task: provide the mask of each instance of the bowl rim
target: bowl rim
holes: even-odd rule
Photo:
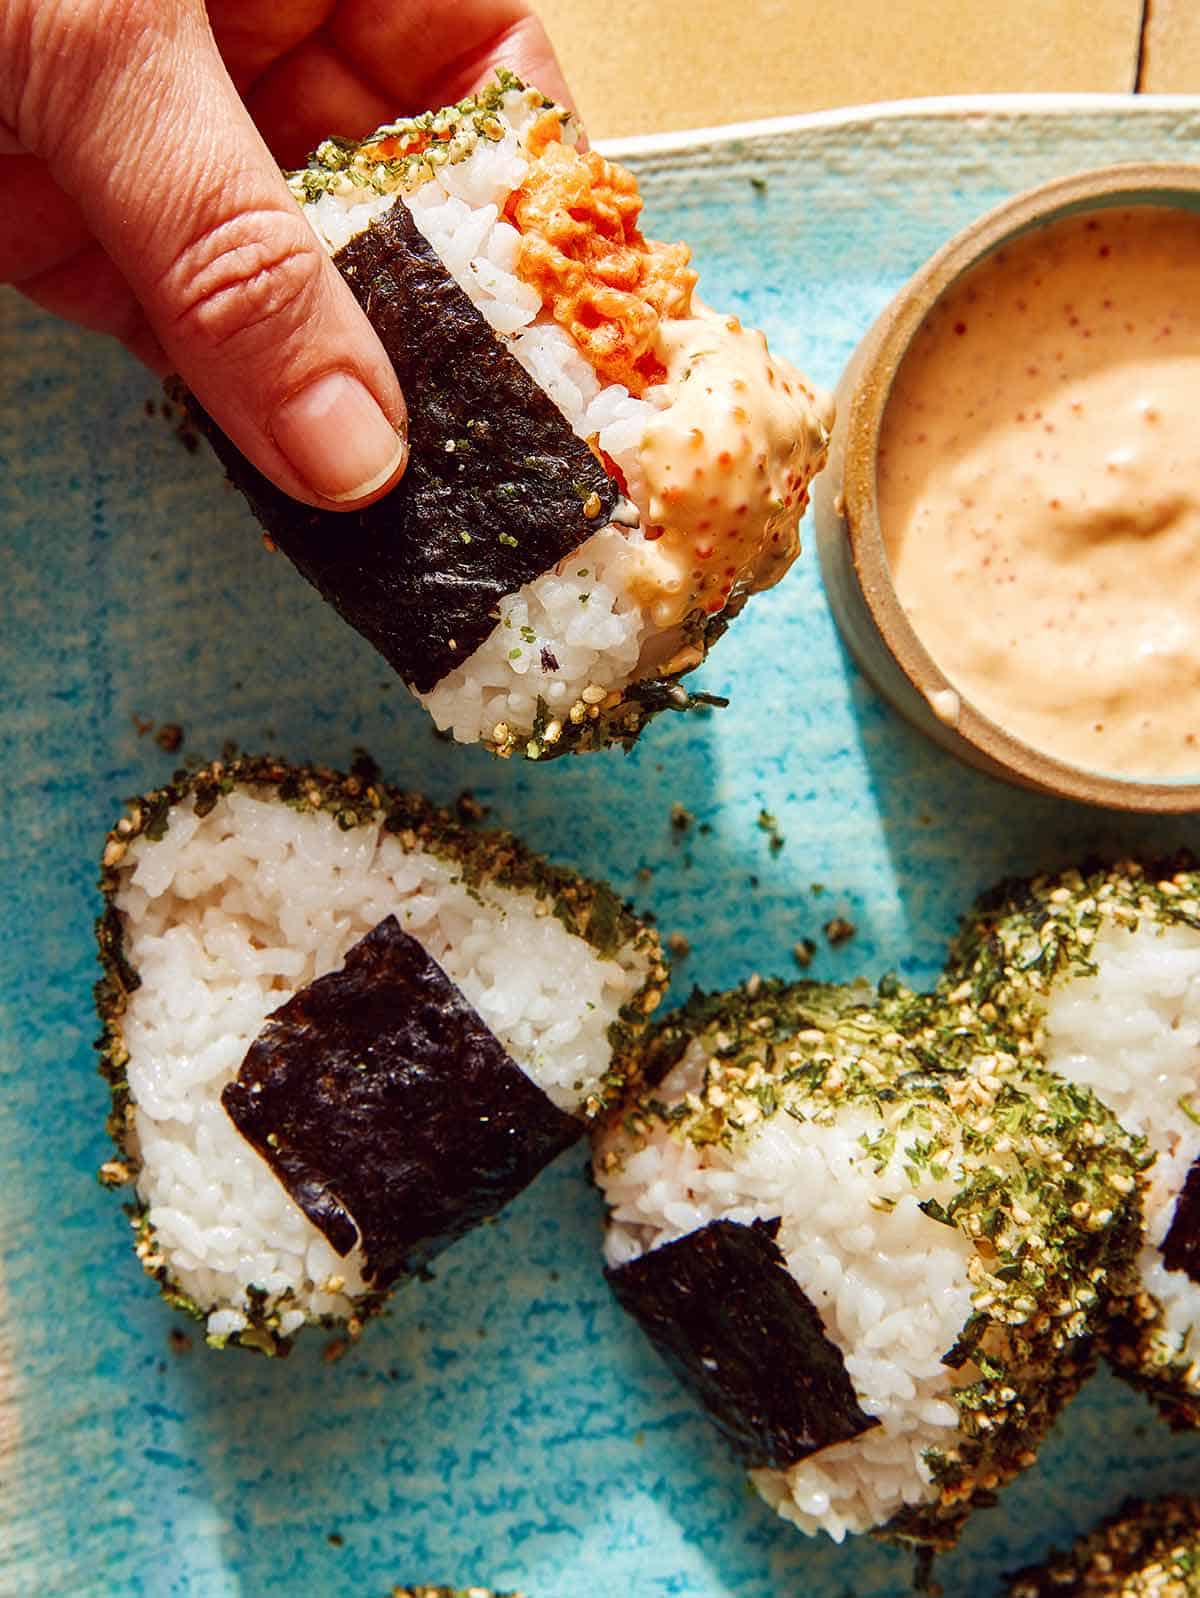
[[[886,651],[909,685],[898,707],[912,718],[912,693],[930,708],[931,718],[920,717],[926,731],[970,763],[1028,787],[1106,807],[1167,813],[1200,810],[1200,756],[1195,779],[1160,780],[1089,770],[1035,748],[978,709],[934,661],[898,600],[885,550],[876,497],[876,457],[882,423],[898,368],[935,302],[973,265],[1003,244],[1043,224],[1069,215],[1118,206],[1157,205],[1200,211],[1200,163],[1138,161],[1095,168],[1051,180],[1001,202],[943,244],[893,297],[866,337],[847,374],[852,382],[843,446],[840,516],[850,562],[870,620]],[[878,684],[891,699],[890,684]]]

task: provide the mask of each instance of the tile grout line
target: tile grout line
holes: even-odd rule
[[[1138,38],[1133,77],[1132,92],[1136,94],[1144,92],[1144,80],[1146,65],[1147,41],[1152,10],[1153,0],[1141,0],[1141,5]]]

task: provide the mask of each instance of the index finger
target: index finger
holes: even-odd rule
[[[388,0],[341,0],[326,25],[330,37],[359,71],[383,93],[393,96],[401,113],[458,100],[492,77],[497,67],[504,67],[566,106],[574,105],[549,39],[538,17],[520,0],[466,0],[449,9],[439,0],[414,0],[397,6]]]

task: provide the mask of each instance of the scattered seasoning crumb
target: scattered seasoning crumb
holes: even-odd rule
[[[690,942],[684,934],[673,932],[666,937],[667,948],[674,957],[680,960],[687,958],[691,951]]]
[[[322,1354],[322,1358],[325,1363],[330,1364],[340,1360],[346,1352],[349,1345],[346,1339],[333,1339],[325,1347]]]
[[[190,454],[196,453],[199,447],[199,435],[192,423],[184,407],[174,405],[168,398],[162,398],[156,411],[153,400],[146,401],[145,411],[149,417],[158,414],[171,425],[177,440]]]
[[[816,953],[816,943],[810,938],[806,937],[795,943],[792,951],[795,962],[802,969],[808,969]]]
[[[694,823],[694,816],[681,804],[677,802],[672,805],[670,815],[670,823],[672,828],[679,833],[686,833]]]
[[[182,727],[176,723],[166,723],[161,725],[155,735],[155,741],[165,752],[174,753],[179,749],[183,741],[184,735]]]
[[[827,939],[832,946],[839,946],[854,937],[857,929],[853,922],[843,917],[835,916],[824,925],[824,932]]]
[[[764,808],[760,810],[757,822],[757,827],[768,835],[769,846],[772,853],[776,854],[784,848],[785,838],[779,827],[776,817]]]
[[[750,185],[757,193],[764,194],[768,191],[768,183],[766,178],[756,174],[752,174],[749,178]]]
[[[145,718],[134,712],[131,718],[133,724],[139,737],[142,737],[153,729],[154,723],[152,718]]]
[[[482,804],[470,790],[464,790],[455,801],[456,814],[461,821],[468,823],[478,822],[486,815],[488,807]]]
[[[648,866],[641,866],[636,873],[636,878],[639,883],[646,883],[650,882],[653,876],[653,869]]]
[[[188,1354],[192,1347],[191,1338],[181,1329],[174,1327],[169,1330],[168,1339],[169,1346],[172,1352],[178,1355]]]
[[[825,885],[820,882],[812,882],[810,885],[810,891],[812,895],[818,897],[824,894],[825,890]]]
[[[328,1534],[327,1539],[330,1545],[336,1548],[340,1548],[344,1546],[344,1538],[339,1532],[332,1532]]]
[[[542,671],[546,673],[558,672],[559,666],[558,659],[549,647],[542,646],[540,653],[540,662]]]

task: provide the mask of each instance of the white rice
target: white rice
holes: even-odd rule
[[[657,403],[632,396],[622,384],[602,385],[568,333],[544,312],[538,292],[515,273],[520,233],[500,216],[504,203],[528,172],[518,137],[531,113],[524,95],[510,91],[503,104],[510,128],[496,143],[480,139],[467,159],[438,166],[429,180],[407,195],[326,192],[302,208],[326,248],[335,253],[393,204],[403,202],[449,272],[517,360],[547,394],[582,439],[594,439],[621,468],[634,504],[643,498],[638,450]],[[500,624],[468,660],[420,698],[441,728],[463,743],[491,739],[497,722],[526,731],[532,726],[539,695],[552,708],[569,709],[589,686],[616,687],[632,680],[653,626],[630,596],[626,580],[643,540],[631,502],[624,513],[560,564],[502,602]],[[510,626],[516,613],[540,635],[537,649],[516,653]],[[542,663],[542,642],[558,665]]]
[[[636,558],[620,528],[610,525],[595,535],[559,567],[499,602],[499,626],[467,661],[420,698],[441,730],[450,729],[459,742],[494,736],[499,725],[530,729],[541,697],[553,718],[565,721],[575,703],[600,703],[610,689],[626,684],[635,673],[647,628],[625,580]]]
[[[905,1506],[933,1501],[939,1493],[923,1455],[955,1441],[959,1418],[951,1388],[971,1375],[949,1370],[941,1358],[955,1344],[973,1308],[967,1266],[973,1252],[965,1236],[923,1214],[918,1205],[931,1196],[945,1202],[955,1190],[952,1177],[937,1183],[926,1173],[916,1187],[904,1167],[904,1138],[880,1175],[859,1140],[880,1130],[878,1115],[850,1104],[821,1125],[780,1112],[755,1125],[728,1148],[716,1143],[697,1147],[654,1121],[646,1144],[610,1173],[597,1161],[597,1175],[612,1211],[605,1252],[610,1265],[618,1265],[721,1217],[740,1222],[782,1217],[778,1239],[789,1270],[820,1313],[826,1333],[841,1351],[860,1405],[881,1423],[854,1440],[828,1447],[787,1470],[761,1469],[751,1473],[756,1488],[778,1512],[808,1534],[823,1530],[836,1541],[883,1524]],[[701,1085],[708,1052],[696,1040],[655,1095],[668,1104]]]
[[[646,977],[645,957],[628,953],[607,961],[560,923],[535,896],[497,887],[467,888],[454,862],[410,851],[376,822],[344,830],[326,813],[303,813],[236,789],[200,819],[189,804],[176,806],[161,842],[138,838],[128,849],[116,902],[124,924],[126,957],[142,979],[123,1015],[128,1084],[136,1109],[137,1190],[174,1281],[208,1313],[209,1335],[225,1336],[245,1328],[251,1286],[282,1308],[280,1330],[286,1337],[309,1318],[351,1315],[353,1297],[364,1290],[359,1250],[341,1259],[226,1115],[219,1098],[269,1014],[313,979],[341,966],[349,948],[390,913],[445,969],[519,1065],[560,1108],[573,1112],[598,1085],[610,1063],[609,1027]]]
[[[1200,1154],[1200,1091],[1200,932],[1185,925],[1161,923],[1142,915],[1136,929],[1105,919],[1090,953],[1100,967],[1096,974],[1076,976],[1054,988],[1047,1002],[1045,1025],[1048,1065],[1065,1077],[1095,1090],[1129,1130],[1143,1134],[1156,1155],[1146,1196],[1146,1240],[1139,1261],[1142,1282],[1162,1308],[1163,1322],[1158,1336],[1173,1360],[1200,1361],[1200,1286],[1182,1271],[1167,1271],[1159,1248],[1169,1231],[1179,1194],[1192,1164]]]

